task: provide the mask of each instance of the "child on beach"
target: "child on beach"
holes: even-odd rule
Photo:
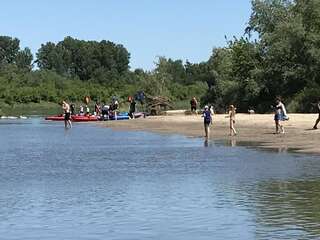
[[[230,136],[238,135],[237,134],[237,133],[234,126],[235,126],[235,121],[236,111],[236,107],[235,109],[234,105],[230,105],[229,108],[229,113],[230,129]]]
[[[205,105],[203,114],[204,122],[205,138],[208,139],[210,135],[210,126],[212,123],[212,115],[210,110],[208,106],[206,106]]]

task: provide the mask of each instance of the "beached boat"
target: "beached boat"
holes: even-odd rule
[[[62,115],[54,115],[56,116],[51,116],[45,117],[45,120],[58,121],[64,121],[64,116]]]
[[[99,117],[93,115],[87,116],[83,115],[73,115],[72,117],[71,115],[71,120],[75,122],[85,122],[98,121],[99,119]],[[58,121],[64,121],[64,115],[56,115],[54,116],[49,116],[45,118],[45,120]]]
[[[99,117],[94,115],[87,116],[83,115],[85,116],[78,115],[74,115],[72,116],[71,117],[72,121],[77,122],[85,122],[98,121],[99,119]]]
[[[107,120],[128,120],[129,118],[129,116],[127,115],[117,115],[116,117],[114,116],[109,116],[109,119]]]
[[[135,113],[134,114],[134,118],[143,118],[141,117],[145,118],[146,117],[146,113],[144,112],[137,112]]]
[[[128,120],[129,118],[129,116],[127,112],[120,112],[122,113],[118,113],[116,117],[113,115],[112,115],[105,119],[101,118],[98,116],[92,115],[88,116],[84,115],[73,115],[71,116],[71,120],[75,122],[87,122],[103,120]],[[45,120],[58,121],[64,121],[64,115],[55,115],[53,116],[49,116],[45,118]],[[139,112],[138,112],[134,114],[134,118],[145,117],[145,113]]]
[[[118,113],[116,117],[114,115],[110,115],[108,119],[105,120],[126,120],[130,119],[128,112],[120,112],[122,113]],[[136,112],[138,113],[134,113],[134,118],[136,118],[145,117],[146,115],[145,113],[141,112]]]

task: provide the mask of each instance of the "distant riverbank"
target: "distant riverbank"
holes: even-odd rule
[[[18,104],[18,103],[10,105],[2,102],[0,102],[0,115],[5,116],[15,116],[28,115],[26,116],[35,115],[48,115],[61,113],[61,108],[59,104],[48,102],[34,103]]]
[[[289,114],[290,120],[284,123],[286,131],[285,135],[279,134],[274,134],[275,130],[273,118],[273,114],[255,114],[251,115],[245,114],[237,114],[236,121],[236,127],[238,131],[238,135],[234,137],[228,136],[229,132],[228,118],[222,114],[218,114],[213,116],[213,124],[211,128],[211,140],[221,140],[230,142],[231,146],[243,143],[258,145],[264,148],[273,148],[282,151],[292,150],[298,152],[320,154],[319,141],[320,143],[320,130],[311,130],[315,120],[318,114]],[[170,134],[181,134],[193,137],[203,137],[204,134],[203,129],[202,119],[200,115],[185,116],[183,115],[175,116],[163,116],[151,117],[144,119],[139,119],[128,121],[117,121],[98,123],[104,126],[119,130],[128,130],[147,131]]]

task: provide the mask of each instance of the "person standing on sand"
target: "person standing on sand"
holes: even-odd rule
[[[320,101],[319,99],[317,106],[318,110],[318,114],[319,114],[314,126],[313,129],[318,129],[318,127],[317,126],[320,121]]]
[[[70,109],[71,115],[75,115],[75,104],[72,103],[70,106]]]
[[[212,116],[215,114],[213,105],[210,105],[209,108],[210,111]]]
[[[210,136],[210,126],[212,123],[212,118],[211,111],[210,111],[208,106],[206,106],[205,105],[203,114],[204,122],[205,137],[207,140]]]
[[[90,110],[88,106],[88,105],[85,106],[86,112],[86,116],[90,116]]]
[[[131,98],[130,100],[129,113],[129,117],[132,119],[134,119],[134,114],[136,110],[136,103],[134,99],[135,98]]]
[[[80,116],[83,116],[84,114],[84,108],[81,104],[80,106],[80,108],[79,112]]]
[[[66,101],[63,101],[62,104],[62,108],[64,112],[64,121],[66,130],[68,128],[72,128],[72,125],[70,117],[71,117],[70,106]]]
[[[193,97],[190,102],[191,108],[191,112],[196,112],[198,101],[197,103],[196,97]]]
[[[284,127],[281,123],[281,122],[289,119],[287,116],[287,113],[284,104],[282,103],[280,98],[277,98],[276,101],[275,114],[274,119],[276,127],[276,134],[282,133],[283,135],[285,132]]]
[[[98,101],[96,101],[95,106],[95,114],[96,116],[100,116],[101,112],[101,107]]]
[[[230,105],[229,108],[229,113],[230,129],[230,136],[238,135],[237,134],[237,133],[234,126],[235,126],[235,121],[236,111],[236,107],[235,109],[234,105]]]

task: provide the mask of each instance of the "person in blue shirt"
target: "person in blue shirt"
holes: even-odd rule
[[[205,106],[204,109],[203,113],[204,123],[205,137],[207,140],[210,136],[210,126],[212,123],[212,114],[208,106]]]

